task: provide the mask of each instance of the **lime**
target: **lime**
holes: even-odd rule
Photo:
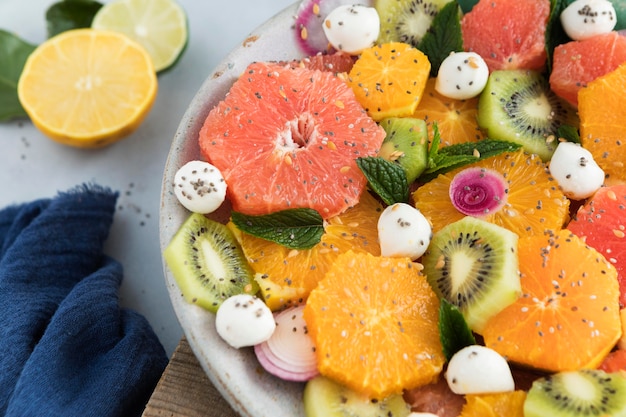
[[[143,46],[151,57],[156,71],[160,72],[174,65],[185,49],[188,39],[188,30],[187,17],[183,8],[175,0],[116,0],[104,5],[93,18],[92,28],[102,30],[110,30],[123,33]]]

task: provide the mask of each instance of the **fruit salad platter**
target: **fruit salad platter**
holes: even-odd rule
[[[606,0],[434,0],[429,3],[398,0],[301,0],[258,28],[209,75],[186,112],[173,141],[164,174],[160,223],[165,274],[171,300],[189,343],[210,379],[238,413],[244,416],[569,416],[582,415],[626,416],[626,338],[624,332],[626,294],[623,210],[626,197],[625,149],[626,38],[619,32],[626,24],[619,3]]]

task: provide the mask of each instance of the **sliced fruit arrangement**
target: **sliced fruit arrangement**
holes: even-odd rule
[[[577,415],[586,408],[617,416],[626,415],[626,405],[621,400],[622,380],[593,369],[623,370],[626,314],[620,286],[624,227],[620,222],[625,192],[614,183],[623,182],[622,127],[624,66],[602,70],[587,81],[574,81],[574,74],[591,74],[592,61],[563,63],[561,54],[577,34],[564,32],[568,25],[565,2],[494,0],[467,0],[460,3],[381,0],[355,5],[336,0],[302,1],[294,28],[307,57],[290,61],[252,63],[206,120],[199,138],[203,156],[223,173],[233,211],[228,227],[241,250],[239,259],[251,268],[253,286],[230,290],[234,296],[251,298],[271,311],[278,328],[252,347],[263,369],[278,378],[304,382],[304,415],[419,415],[488,416]],[[268,231],[251,230],[259,215],[284,215],[295,206],[303,219],[310,209],[319,215],[319,224],[264,223]],[[620,52],[602,50],[623,41],[612,33],[595,35],[574,45],[592,56],[618,56]],[[319,239],[309,246],[291,246],[273,238],[275,234],[306,235],[316,230]],[[609,1],[576,0],[571,6],[592,14],[598,4],[610,19]],[[381,23],[378,43],[370,45],[375,11]],[[234,311],[232,328],[246,329]],[[249,345],[263,327],[242,338]],[[569,92],[556,94],[556,85],[569,85]],[[455,48],[461,38],[466,51]]]

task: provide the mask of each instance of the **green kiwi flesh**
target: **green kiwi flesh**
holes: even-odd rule
[[[306,383],[304,390],[303,399],[306,417],[407,417],[410,413],[410,409],[400,394],[394,395],[382,400],[374,400],[364,397],[344,386],[324,376],[317,376]]]
[[[381,146],[378,156],[390,161],[398,163],[404,170],[409,184],[416,180],[421,173],[426,169],[428,162],[428,134],[426,122],[424,120],[415,118],[400,118],[392,117],[381,120],[380,124],[386,132],[385,138]]]
[[[528,392],[524,405],[524,417],[542,417],[547,416],[554,417],[603,416],[622,417],[626,416],[626,377],[620,373],[609,373],[599,370],[581,370],[577,371],[563,372],[541,378],[535,381]]]
[[[522,145],[526,151],[539,155],[543,161],[549,161],[558,144],[558,130],[560,126],[567,125],[578,126],[578,117],[574,108],[552,92],[547,81],[543,75],[536,71],[522,70],[497,70],[490,74],[486,86],[479,98],[477,119],[479,127],[484,130],[489,138],[513,142]]]
[[[434,18],[443,6],[453,0],[375,0],[374,5],[379,14],[381,23],[378,43],[397,42],[403,42],[416,47],[430,27]]]
[[[195,304],[212,312],[216,312],[222,302],[230,296],[242,293],[256,294],[259,288],[254,279],[254,273],[248,263],[238,242],[230,230],[223,224],[209,219],[202,214],[192,213],[181,226],[165,249],[163,255],[166,262],[186,301]]]
[[[428,249],[422,257],[424,272],[431,286],[440,298],[444,298],[459,308],[470,328],[478,334],[490,318],[515,301],[521,293],[521,287],[517,253],[518,235],[507,229],[478,218],[468,216],[449,224],[434,234]]]

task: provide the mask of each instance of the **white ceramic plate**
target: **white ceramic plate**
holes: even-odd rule
[[[262,371],[251,348],[237,350],[230,347],[220,339],[215,330],[214,315],[198,307],[185,302],[171,273],[164,262],[165,278],[172,304],[190,345],[209,378],[234,409],[244,417],[305,416],[301,400],[303,384],[282,381]],[[178,202],[173,191],[173,178],[178,168],[188,161],[201,158],[197,139],[199,130],[209,112],[224,96],[236,78],[254,61],[289,60],[302,56],[295,42],[292,28],[297,3],[287,8],[254,31],[249,38],[227,56],[208,77],[199,90],[185,113],[174,138],[164,171],[160,219],[160,242],[162,251],[189,214]],[[228,213],[222,212],[215,215],[218,220],[224,220]]]

